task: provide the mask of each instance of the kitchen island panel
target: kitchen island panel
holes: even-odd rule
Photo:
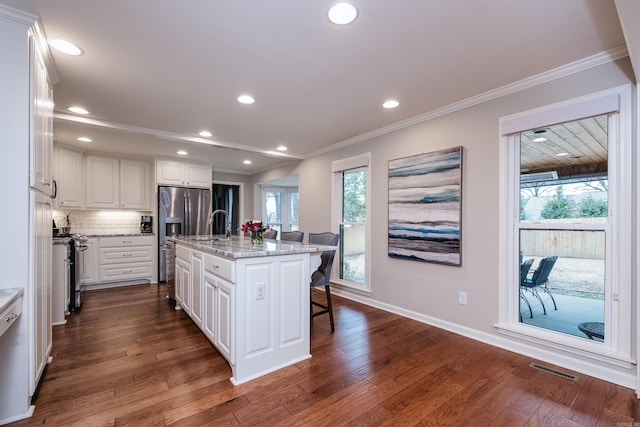
[[[310,262],[313,253],[314,262],[320,249],[304,245],[292,248],[288,243],[280,247],[253,247],[240,240],[231,239],[222,249],[222,242],[214,250],[198,241],[178,237],[170,239],[176,242],[176,252],[187,251],[198,252],[203,248],[204,270],[201,293],[204,297],[204,322],[195,322],[219,351],[230,363],[233,373],[230,381],[237,385],[311,357],[310,352],[310,320],[309,316],[310,292]],[[239,256],[221,257],[221,253],[239,253]],[[184,311],[187,315],[192,316],[188,309]],[[185,262],[178,257],[177,262]]]

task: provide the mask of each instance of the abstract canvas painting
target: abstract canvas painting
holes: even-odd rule
[[[388,255],[391,257],[461,266],[461,216],[462,182],[462,146],[433,152],[397,159],[389,161],[389,202]]]

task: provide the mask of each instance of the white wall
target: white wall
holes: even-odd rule
[[[493,344],[522,351],[522,343],[498,334],[494,326],[498,320],[498,194],[499,142],[498,121],[499,117],[633,82],[633,74],[628,59],[622,59],[508,95],[384,135],[380,136],[303,161],[293,171],[299,176],[300,202],[300,229],[306,233],[331,230],[331,161],[367,152],[371,152],[372,215],[371,298],[351,296],[364,302],[408,315]],[[462,267],[455,267],[396,259],[387,257],[388,187],[388,160],[460,145],[463,147]],[[457,300],[459,291],[468,292],[468,305],[460,305]],[[636,375],[622,368],[621,376]],[[255,176],[254,181],[260,181],[264,176]]]

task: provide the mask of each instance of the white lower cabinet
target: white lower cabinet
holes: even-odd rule
[[[145,281],[151,281],[153,276],[154,254],[154,236],[108,236],[110,237],[89,238],[86,243],[87,249],[81,252],[80,259],[81,264],[80,268],[82,285],[95,288],[105,285],[111,286],[120,282],[125,283]]]
[[[309,281],[310,277],[309,269],[310,257],[307,253],[247,258],[225,258],[182,245],[178,242],[176,246],[176,301],[200,328],[220,353],[229,363],[233,371],[232,382],[237,385],[310,357]],[[190,252],[190,256],[183,255]]]
[[[203,296],[204,314],[202,325],[202,331],[212,343],[215,341],[215,299],[216,277],[205,271],[203,278],[204,292]]]
[[[176,309],[183,309],[191,317],[191,265],[190,250],[182,247],[176,247],[175,274],[175,285]]]
[[[30,390],[31,396],[34,392],[42,375],[52,349],[52,271],[51,258],[52,238],[51,234],[52,208],[49,196],[31,190],[31,203],[33,215],[31,227],[34,239],[33,250],[31,254],[33,262],[31,278],[35,286],[31,304],[32,340],[31,361]]]
[[[202,298],[203,290],[203,275],[204,271],[203,262],[203,253],[196,251],[192,251],[191,256],[191,268],[190,273],[191,303],[190,307],[191,311],[191,317],[196,324],[202,329],[202,324],[203,302]]]
[[[99,240],[96,238],[89,238],[85,244],[88,247],[80,253],[80,264],[81,262],[80,270],[81,276],[80,280],[82,285],[91,285],[99,282]]]
[[[222,280],[217,281],[215,304],[215,319],[216,331],[214,344],[220,352],[230,363],[234,364],[234,321],[234,285],[233,285]]]
[[[234,285],[224,280],[208,271],[204,272],[204,281],[205,301],[204,308],[205,320],[202,328],[204,333],[228,362],[234,364],[233,342],[234,296]]]

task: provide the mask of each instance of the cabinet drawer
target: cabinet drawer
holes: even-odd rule
[[[100,265],[100,282],[109,282],[142,279],[150,279],[152,275],[152,262],[145,262],[143,263],[117,264],[105,265]]]
[[[190,249],[180,245],[176,245],[176,248],[175,253],[177,258],[180,258],[185,260],[190,261]]]
[[[99,255],[99,264],[109,264],[118,263],[147,261],[152,262],[152,247],[148,246],[143,246],[141,247],[131,247],[111,248],[109,247],[105,248],[101,247]]]
[[[154,236],[122,236],[118,237],[100,237],[100,247],[116,247],[139,246],[152,246],[154,241]]]
[[[15,301],[5,310],[0,314],[0,337],[11,326],[20,315],[22,310],[22,296]]]
[[[230,282],[235,283],[235,262],[227,259],[207,254],[205,254],[205,270]]]

